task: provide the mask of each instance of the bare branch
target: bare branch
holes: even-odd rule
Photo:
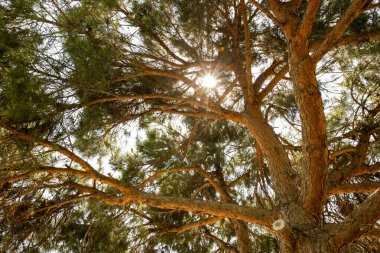
[[[43,146],[51,149],[56,151],[69,158],[83,167],[83,169],[92,173],[97,173],[95,169],[88,163],[78,156],[64,147],[61,146],[55,143],[50,142],[46,140],[37,139],[37,138],[31,135],[20,132],[19,130],[13,127],[2,120],[0,122],[1,126],[13,133],[18,139],[20,139],[28,141],[37,143]]]
[[[343,184],[341,185],[333,186],[327,189],[327,195],[331,195],[349,193],[359,192],[363,193],[368,192],[373,192],[378,189],[380,188],[380,182],[366,182],[368,183],[354,184]]]
[[[282,27],[281,23],[278,21],[276,17],[272,14],[270,10],[267,9],[255,0],[249,0],[249,2],[250,2],[262,12],[278,27]]]
[[[252,68],[251,49],[251,45],[249,27],[247,16],[245,1],[246,0],[240,0],[240,7],[243,19],[244,35],[245,55],[246,75],[247,95],[246,93],[247,99],[249,104],[252,104],[256,95],[255,91],[255,87],[257,92],[257,87],[253,86],[252,83]]]
[[[349,7],[348,7],[335,27],[327,36],[324,40],[320,46],[314,53],[312,56],[313,62],[318,62],[331,48],[335,46],[338,41],[345,32],[348,27],[356,17],[357,17],[364,11],[363,7],[369,0],[353,0]]]
[[[206,225],[210,225],[217,222],[221,220],[223,218],[217,217],[213,217],[211,218],[210,218],[187,224],[179,228],[169,228],[168,232],[173,232],[177,234],[180,234],[189,230],[201,227]]]
[[[289,66],[287,65],[281,69],[274,77],[266,87],[259,93],[258,97],[258,101],[262,101],[273,89],[286,74],[289,70]]]
[[[346,153],[353,152],[357,151],[355,147],[346,147],[344,148],[334,152],[330,153],[329,158],[331,160],[332,160],[336,157]]]
[[[271,65],[260,74],[255,81],[253,85],[255,86],[260,90],[263,84],[271,75],[276,74],[275,72],[275,68],[279,66],[284,61],[274,61]]]
[[[158,42],[161,47],[171,56],[175,59],[184,64],[187,64],[188,62],[175,54],[165,43],[156,33],[152,33],[153,39]]]
[[[338,224],[334,230],[334,234],[332,237],[334,244],[338,246],[339,249],[344,246],[371,230],[371,229],[374,224],[380,217],[380,188],[371,195],[360,205],[340,224]]]
[[[297,30],[297,35],[301,38],[305,39],[308,37],[312,30],[313,25],[315,21],[318,10],[321,3],[321,0],[309,0],[307,6],[306,11],[304,14],[303,19],[298,31]]]
[[[350,177],[353,177],[365,174],[370,174],[375,173],[380,171],[380,163],[376,163],[372,165],[367,165],[356,168],[354,168],[351,170]]]

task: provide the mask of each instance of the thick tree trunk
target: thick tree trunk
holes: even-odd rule
[[[317,217],[321,215],[322,207],[326,188],[327,166],[328,159],[327,140],[327,129],[323,106],[322,98],[319,89],[315,71],[315,65],[310,58],[308,48],[308,43],[304,41],[295,41],[289,42],[289,63],[291,79],[294,85],[297,104],[300,111],[300,115],[302,126],[302,135],[303,173],[303,184],[301,190],[301,195],[305,211]]]

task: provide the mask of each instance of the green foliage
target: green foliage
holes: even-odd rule
[[[224,252],[237,246],[237,234],[230,219],[222,219],[215,223],[177,233],[184,226],[210,217],[206,215],[179,210],[149,207],[120,201],[124,193],[112,187],[81,176],[47,173],[41,173],[16,182],[7,182],[9,177],[47,167],[85,171],[67,153],[72,152],[87,161],[104,176],[148,193],[177,198],[189,198],[207,201],[226,201],[249,207],[276,208],[276,198],[268,168],[268,157],[259,153],[257,143],[246,128],[235,122],[218,119],[220,113],[231,109],[237,117],[244,109],[246,75],[231,69],[239,68],[246,72],[244,29],[239,1],[223,0],[141,0],[125,1],[117,0],[81,1],[59,0],[10,0],[0,2],[0,252],[181,252]],[[380,43],[373,42],[335,49],[318,65],[318,75],[337,71],[342,76],[334,83],[319,77],[319,86],[328,105],[325,109],[330,139],[352,132],[350,136],[329,144],[329,152],[355,146],[362,132],[371,132],[371,145],[368,149],[368,164],[379,162],[379,115],[376,111],[380,101],[379,84],[379,62]],[[263,116],[273,127],[296,169],[302,169],[300,118],[292,82],[287,74],[262,102]],[[288,62],[287,42],[281,30],[247,2],[251,54],[254,76],[274,62],[282,62],[274,69],[276,73]],[[317,42],[328,34],[351,1],[326,1],[322,2],[309,42]],[[324,222],[342,219],[366,198],[365,194],[351,194],[329,200],[334,212],[326,212]],[[278,240],[252,224],[248,224],[249,236],[256,252],[279,252]],[[359,16],[348,28],[346,35],[356,35],[379,29],[379,11],[371,10]],[[218,77],[218,87],[210,89],[196,87],[205,73]],[[353,157],[349,154],[332,159],[330,169],[350,165]],[[357,182],[379,182],[379,173],[357,177]],[[34,137],[33,141],[18,138],[12,128]],[[306,9],[305,0],[295,15],[299,23]],[[216,190],[212,183],[218,184],[228,198]],[[66,202],[88,193],[88,198]],[[64,153],[59,146],[49,145],[47,140],[66,148]],[[135,146],[127,144],[137,134]],[[336,85],[338,97],[330,97]],[[212,62],[207,68],[196,64]],[[358,252],[355,246],[347,252]],[[269,79],[260,88],[268,87]],[[87,188],[82,193],[78,185]],[[231,86],[236,77],[237,86]],[[216,108],[218,112],[212,111],[208,106]],[[210,118],[201,118],[207,112]],[[224,94],[230,86],[232,91]]]

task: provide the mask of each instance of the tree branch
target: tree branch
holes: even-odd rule
[[[216,107],[210,104],[206,104],[199,101],[194,100],[190,98],[185,98],[162,94],[147,94],[143,95],[138,95],[122,96],[108,97],[95,100],[81,104],[77,105],[79,108],[83,107],[102,103],[116,101],[136,100],[141,99],[143,100],[148,99],[162,99],[175,101],[179,101],[179,103],[183,103],[192,105],[193,106],[197,106],[217,113],[222,114],[224,113],[223,109],[219,108]]]
[[[264,89],[259,93],[258,97],[258,101],[262,101],[273,89],[278,83],[286,74],[289,70],[289,66],[287,65],[281,69],[274,77]]]
[[[223,218],[217,217],[213,217],[211,218],[210,218],[187,224],[181,227],[177,228],[170,228],[169,227],[168,232],[172,232],[178,234],[180,234],[189,230],[212,224],[217,222],[221,220]]]
[[[253,85],[255,86],[260,90],[263,84],[271,75],[276,74],[275,69],[277,67],[282,63],[285,61],[273,61],[273,63],[258,76],[255,81]]]
[[[342,194],[358,192],[364,193],[367,192],[373,192],[378,189],[380,188],[380,182],[366,182],[368,183],[354,184],[345,184],[334,186],[330,186],[327,190],[327,195],[331,195]]]
[[[217,237],[209,232],[210,231],[206,230],[204,232],[205,237],[209,238],[217,244],[218,244],[220,248],[222,248],[225,252],[230,253],[238,253],[236,249],[230,245],[226,243],[222,240]]]
[[[152,33],[153,39],[158,42],[161,47],[171,56],[175,59],[184,64],[185,64],[189,63],[183,59],[175,54],[159,37],[156,33]]]
[[[376,163],[372,165],[367,165],[352,169],[350,174],[349,177],[351,178],[357,176],[359,176],[365,174],[370,174],[375,173],[380,171],[380,163]]]
[[[248,111],[243,114],[244,118],[243,124],[245,125],[252,136],[258,142],[264,153],[268,158],[269,170],[272,180],[275,192],[282,204],[295,201],[295,199],[299,194],[295,181],[294,174],[288,155],[273,129],[265,120],[263,117],[259,107],[255,106],[256,107],[250,107]]]
[[[224,92],[220,97],[217,102],[219,104],[223,103],[223,102],[226,97],[236,86],[238,82],[238,78],[235,78],[233,81]]]
[[[298,31],[297,30],[297,35],[301,38],[306,39],[310,34],[312,30],[313,25],[315,21],[317,13],[321,3],[321,0],[309,0],[307,6],[306,11],[304,14],[303,19]]]
[[[276,26],[281,28],[282,26],[281,24],[273,14],[267,9],[255,0],[249,0],[249,2],[250,2],[262,12],[273,22]]]
[[[193,171],[199,173],[206,178],[209,182],[215,189],[218,192],[222,195],[222,198],[226,198],[226,194],[222,188],[218,185],[208,172],[204,171],[202,168],[194,167],[188,167],[190,168],[184,167],[179,167],[177,168],[173,168],[161,171],[158,172],[153,175],[145,180],[143,183],[138,186],[138,188],[144,188],[148,184],[162,175],[173,172],[186,171]]]
[[[333,160],[334,158],[343,154],[351,152],[355,152],[356,150],[356,148],[354,147],[347,147],[343,148],[337,151],[330,153],[329,158],[329,160]]]
[[[75,154],[67,149],[55,143],[50,142],[46,140],[39,139],[29,134],[26,134],[19,131],[19,130],[0,119],[0,124],[1,126],[14,134],[14,136],[20,139],[40,144],[40,145],[51,149],[58,152],[67,157],[78,164],[84,169],[89,172],[92,173],[96,174],[97,172],[91,165]]]
[[[195,213],[209,214],[210,215],[226,218],[232,218],[252,223],[269,228],[270,228],[274,218],[274,212],[266,209],[261,209],[241,206],[236,204],[224,202],[208,201],[199,200],[174,196],[163,196],[154,194],[146,193],[142,191],[135,190],[133,193],[123,196],[125,203],[132,202],[154,207],[166,209],[182,210]]]
[[[254,99],[257,94],[255,92],[255,88],[257,92],[257,87],[252,85],[252,68],[251,49],[251,45],[249,27],[246,10],[245,0],[240,0],[240,7],[243,19],[244,35],[245,55],[246,75],[247,97],[248,103],[253,104]]]
[[[342,223],[337,225],[333,231],[334,234],[331,239],[338,248],[338,249],[342,250],[342,247],[348,244],[358,238],[362,235],[370,231],[375,222],[380,218],[380,188],[371,195],[350,214],[346,218]]]
[[[353,0],[349,7],[348,7],[335,27],[327,36],[312,56],[312,61],[316,63],[333,47],[335,46],[338,41],[345,32],[348,27],[356,17],[357,17],[364,11],[363,7],[369,0]]]
[[[370,10],[378,8],[380,8],[380,3],[376,3],[378,4],[370,4],[364,9],[366,10]]]

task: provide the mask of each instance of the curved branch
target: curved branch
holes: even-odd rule
[[[225,195],[224,191],[221,188],[215,181],[208,172],[204,171],[202,168],[194,167],[180,167],[176,168],[173,168],[162,171],[160,171],[148,178],[142,183],[138,186],[138,188],[142,188],[146,187],[146,185],[153,181],[162,175],[173,172],[184,171],[193,171],[199,173],[206,178],[209,182],[215,189],[217,191],[223,196]]]
[[[179,101],[179,103],[183,103],[192,105],[193,106],[197,106],[217,113],[222,114],[224,113],[223,109],[207,104],[189,98],[185,98],[168,95],[162,94],[146,94],[144,95],[140,95],[120,96],[108,97],[95,100],[81,104],[77,105],[80,108],[92,105],[104,103],[108,102],[119,101],[134,100],[143,99],[141,100],[148,99],[162,99],[175,101]]]
[[[335,46],[338,41],[345,32],[348,27],[356,17],[357,17],[364,11],[363,7],[369,0],[354,0],[346,10],[339,21],[335,27],[327,36],[316,51],[313,53],[312,58],[313,62],[317,62],[334,46]]]
[[[375,173],[380,171],[380,163],[378,163],[371,165],[367,165],[357,168],[352,169],[350,174],[350,178],[351,177],[359,176],[365,174],[370,174]]]
[[[366,233],[370,231],[372,227],[380,217],[380,189],[379,189],[371,195],[349,215],[347,217],[342,223],[336,226],[333,233],[332,240],[337,247],[340,249],[345,245],[360,237],[361,235]]]
[[[197,228],[215,223],[221,220],[223,218],[217,217],[214,217],[210,218],[187,224],[181,227],[177,228],[170,228],[169,227],[168,232],[172,232],[178,234],[180,234],[187,231],[192,229]]]
[[[347,148],[343,148],[340,150],[330,153],[329,158],[329,160],[333,160],[334,158],[343,154],[351,152],[355,152],[356,150],[356,148],[354,147],[345,147]]]
[[[237,219],[259,225],[271,229],[271,224],[274,219],[275,212],[265,209],[261,209],[241,206],[241,205],[225,202],[208,201],[186,198],[175,196],[163,196],[136,190],[134,192],[123,197],[125,203],[132,202],[154,207],[166,209],[184,210],[189,212],[206,214],[220,217]]]
[[[331,195],[342,194],[358,192],[364,193],[367,192],[373,192],[380,188],[380,182],[366,182],[368,183],[354,184],[345,184],[334,186],[331,187],[327,189],[327,195]]]
[[[295,180],[294,173],[288,155],[272,127],[267,123],[263,117],[259,107],[255,106],[256,107],[249,107],[249,110],[243,114],[244,118],[243,124],[245,125],[250,133],[258,142],[264,153],[268,158],[269,167],[268,168],[273,180],[274,189],[282,204],[289,202],[295,201],[295,200],[299,194]]]
[[[97,172],[91,165],[75,154],[64,147],[46,140],[39,139],[29,134],[23,133],[19,131],[19,130],[5,122],[0,118],[0,125],[6,129],[14,134],[14,136],[20,139],[32,142],[36,142],[42,146],[49,148],[60,153],[78,164],[84,169],[89,172],[93,173],[97,173]]]
[[[281,79],[283,79],[286,74],[289,70],[289,66],[287,65],[281,69],[274,77],[264,89],[260,92],[258,96],[258,100],[261,101],[271,92]]]
[[[256,79],[253,85],[259,88],[257,89],[260,90],[264,82],[272,75],[276,74],[275,70],[276,68],[277,67],[285,61],[274,61],[271,65],[260,74]]]
[[[250,2],[263,13],[278,27],[282,27],[282,25],[272,13],[267,9],[255,0],[249,0],[249,2]]]

